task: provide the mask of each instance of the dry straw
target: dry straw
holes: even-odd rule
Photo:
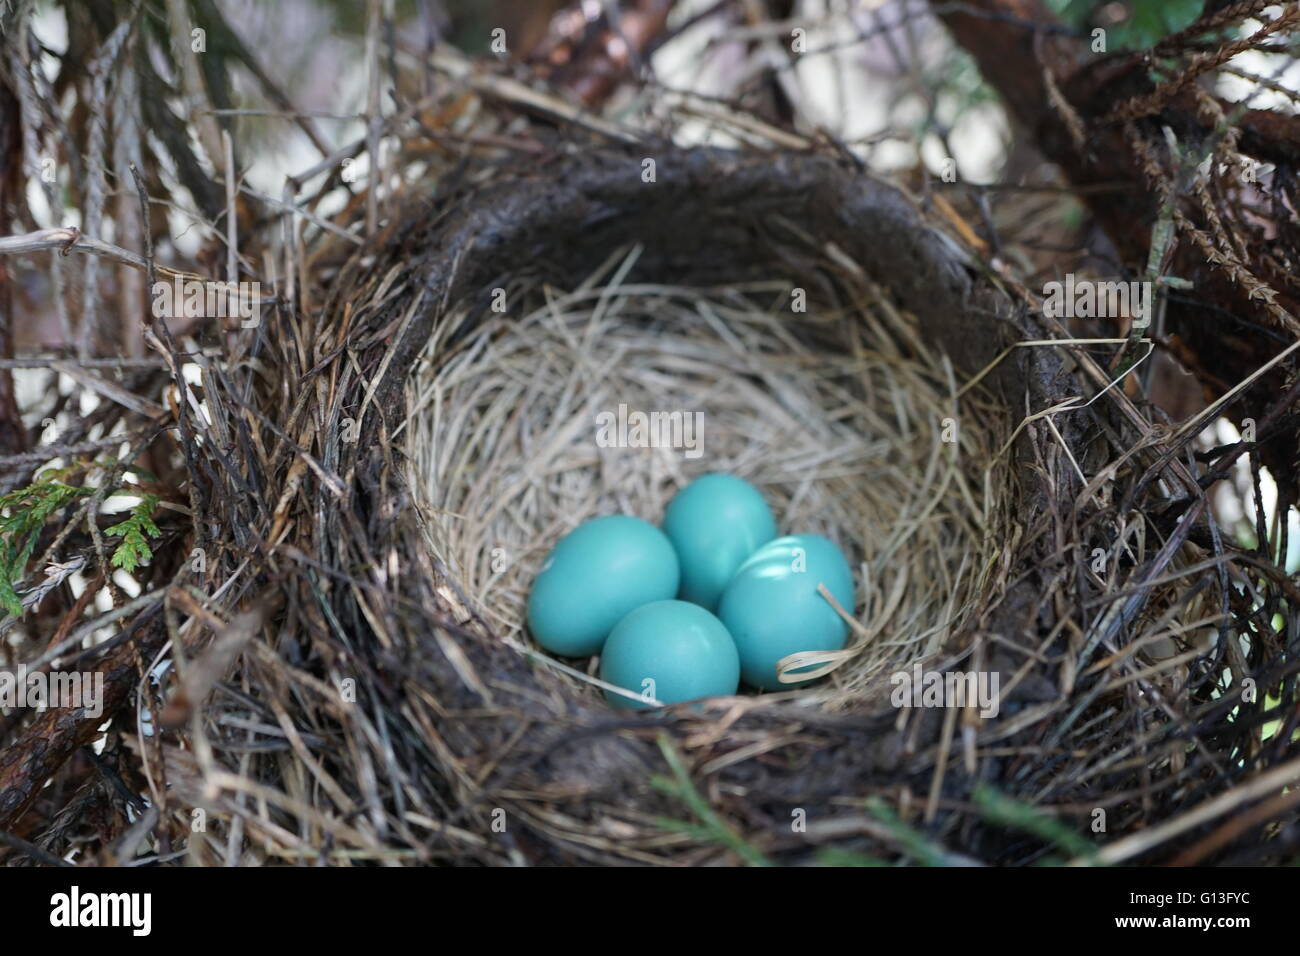
[[[790,279],[708,288],[627,282],[640,250],[634,248],[611,259],[575,290],[513,289],[513,299],[533,306],[483,322],[452,348],[436,333],[409,384],[406,447],[431,549],[459,585],[465,618],[475,620],[486,638],[530,644],[524,624],[528,588],[546,554],[562,534],[597,514],[626,513],[657,523],[674,492],[701,473],[723,470],[753,482],[772,504],[782,533],[813,532],[828,535],[845,550],[856,573],[853,638],[845,651],[801,657],[789,666],[815,664],[831,679],[798,693],[805,701],[836,709],[883,692],[880,678],[943,649],[983,599],[1005,546],[1006,513],[1012,490],[1006,460],[993,467],[994,452],[1010,431],[1007,411],[976,391],[961,397],[950,362],[919,338],[916,320],[869,288],[860,288],[859,308],[794,313]],[[698,416],[701,434],[679,433],[689,447],[601,447],[597,416],[620,409]],[[553,667],[561,684],[599,683],[589,674]],[[439,327],[441,332],[461,326],[454,316]]]

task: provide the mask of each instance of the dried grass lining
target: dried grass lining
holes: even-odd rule
[[[675,491],[704,471],[728,471],[752,481],[772,503],[781,533],[819,532],[841,544],[856,572],[856,624],[846,652],[824,656],[829,679],[785,695],[834,709],[883,691],[888,674],[938,653],[990,593],[990,579],[1005,561],[1007,514],[1014,496],[1004,443],[1011,429],[1008,413],[974,388],[960,397],[951,363],[921,340],[916,321],[858,278],[854,307],[794,314],[787,279],[710,289],[628,282],[638,249],[611,258],[578,288],[565,294],[550,287],[513,292],[531,305],[522,317],[496,315],[451,347],[446,340],[464,315],[442,321],[408,386],[407,448],[429,544],[461,591],[447,599],[464,619],[477,618],[478,633],[533,648],[524,624],[527,592],[545,555],[561,535],[592,516],[622,512],[658,523]],[[702,413],[700,456],[691,459],[682,448],[599,447],[596,416],[623,405],[628,411]],[[561,686],[598,685],[593,660],[586,674],[538,654]]]

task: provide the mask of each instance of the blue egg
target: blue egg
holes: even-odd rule
[[[555,654],[573,657],[597,654],[614,626],[627,614],[641,605],[674,597],[679,586],[680,574],[676,554],[664,532],[647,522],[630,516],[615,515],[588,520],[560,539],[544,563],[532,586],[527,609],[528,626],[539,645]]]
[[[714,473],[702,476],[681,490],[668,505],[663,525],[677,552],[681,567],[681,585],[678,596],[712,611],[716,611],[723,589],[743,562],[758,548],[775,537],[777,530],[772,511],[759,491],[743,480],[730,475]]]
[[[606,690],[606,699],[616,707],[641,709],[652,706],[647,700],[670,704],[706,697],[735,694],[739,686],[740,664],[736,646],[719,618],[695,604],[676,600],[662,600],[639,607],[621,620],[609,635],[601,655],[600,679],[643,697],[637,701]]]
[[[799,651],[843,649],[849,628],[817,590],[824,583],[839,605],[852,615],[854,608],[854,584],[848,561],[836,545],[823,536],[806,534],[778,538],[762,546],[743,563],[722,594],[718,615],[734,639],[740,656],[742,678],[746,684],[763,689],[788,689],[796,685],[779,683],[775,665],[783,658]]]

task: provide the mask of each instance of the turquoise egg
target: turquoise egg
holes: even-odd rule
[[[746,684],[763,689],[788,689],[797,685],[779,683],[775,666],[780,659],[799,651],[843,649],[849,628],[816,589],[823,582],[842,608],[852,615],[854,608],[854,585],[848,561],[836,545],[823,536],[806,534],[777,538],[762,546],[741,565],[723,593],[717,614],[734,639],[740,657],[742,678]]]
[[[660,529],[636,517],[617,515],[588,520],[563,537],[548,556],[534,582],[527,608],[528,625],[535,639],[545,649],[561,656],[580,657],[598,653],[611,630],[625,615],[644,604],[674,597],[680,584],[679,564],[671,543]]]
[[[664,530],[675,547],[681,566],[681,585],[677,596],[715,612],[724,588],[741,564],[762,545],[776,537],[777,530],[772,511],[759,491],[747,482],[731,475],[714,473],[702,476],[681,490],[669,503],[663,524]]]
[[[624,617],[610,633],[601,655],[600,679],[648,699],[670,704],[713,696],[735,694],[739,686],[740,664],[736,646],[719,618],[698,605],[678,600],[663,600],[641,606]],[[652,705],[606,691],[606,699],[616,707],[643,709]]]

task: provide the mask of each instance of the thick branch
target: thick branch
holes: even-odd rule
[[[43,713],[9,746],[0,752],[0,830],[9,830],[40,794],[46,783],[78,749],[94,740],[104,722],[128,701],[139,680],[137,660],[150,660],[166,642],[166,632],[159,602],[140,614],[128,628],[129,636],[90,673],[103,675],[102,713],[91,717],[83,709],[50,708]]]

